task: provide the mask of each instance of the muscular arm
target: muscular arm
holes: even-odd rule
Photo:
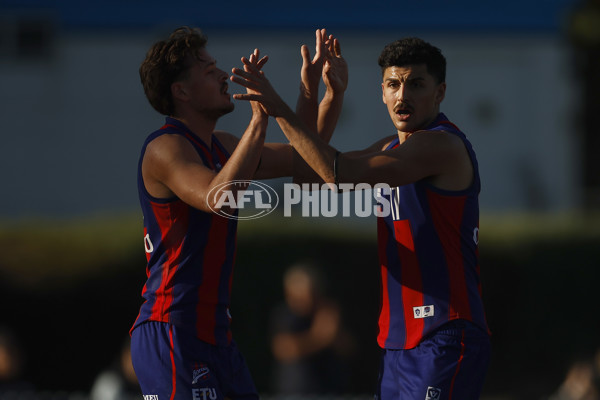
[[[419,131],[410,136],[406,141],[396,148],[388,151],[373,151],[385,142],[389,143],[388,137],[365,151],[340,154],[337,161],[337,179],[339,183],[366,183],[372,185],[379,183],[385,183],[391,186],[399,186],[425,179],[429,179],[434,186],[447,190],[463,190],[469,186],[473,178],[473,168],[468,153],[461,139],[450,133],[439,131]],[[337,150],[321,141],[319,137],[306,130],[290,113],[276,118],[283,131],[302,157],[319,175],[324,182],[334,182],[333,160]]]
[[[315,56],[311,62],[307,46],[302,46],[302,53],[303,63],[301,71],[301,81],[300,92],[296,107],[296,113],[301,121],[306,125],[307,129],[317,133],[328,144],[334,131],[342,109],[344,93],[348,83],[348,70],[346,62],[341,54],[341,49],[339,41],[331,35],[327,36],[326,29],[316,30],[316,51]],[[293,176],[295,182],[317,182],[321,179],[294,150],[293,161]],[[318,87],[321,76],[324,82],[326,90],[322,100],[318,104]]]
[[[394,149],[370,153],[354,154],[340,154],[338,161],[338,178],[340,182],[358,183],[363,182],[372,185],[379,183],[386,183],[392,186],[399,186],[415,182],[427,178],[431,184],[441,189],[450,190],[464,190],[471,184],[473,177],[473,167],[468,153],[461,139],[451,133],[440,131],[418,131],[413,134],[403,143]]]
[[[248,127],[228,161],[218,173],[206,167],[190,142],[180,135],[164,135],[157,138],[148,144],[142,164],[142,174],[147,191],[153,196],[159,198],[169,198],[175,196],[191,206],[203,211],[210,212],[215,209],[215,199],[209,197],[210,191],[221,184],[235,180],[247,180],[251,179],[258,164],[264,141],[266,129],[266,122],[260,118],[253,117]],[[225,185],[222,189],[228,189],[235,192],[239,189],[233,185],[229,186]]]
[[[469,186],[473,177],[473,168],[467,151],[461,139],[452,134],[438,131],[420,131],[414,133],[403,143],[395,149],[385,152],[381,151],[369,154],[339,155],[338,162],[338,182],[349,183],[386,183],[392,186],[398,186],[428,178],[433,185],[448,190],[462,190]],[[274,116],[289,141],[304,160],[314,169],[324,182],[334,182],[333,162],[337,151],[329,145],[317,134],[306,127],[272,87],[266,77],[255,69],[244,71],[234,69],[233,81],[253,90],[255,94],[235,94],[234,98],[259,102],[267,114]]]

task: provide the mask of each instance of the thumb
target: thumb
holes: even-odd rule
[[[323,68],[323,74],[328,74],[331,68],[331,64],[329,60],[325,60]]]

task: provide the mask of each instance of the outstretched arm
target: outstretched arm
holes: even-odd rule
[[[319,106],[317,130],[319,134],[325,141],[329,142],[337,124],[342,109],[344,94],[348,84],[348,69],[347,64],[341,53],[341,47],[338,39],[330,35],[326,41],[326,56],[322,72],[322,76],[326,89],[325,94]]]
[[[271,116],[275,117],[286,136],[294,148],[300,155],[319,175],[326,182],[334,182],[333,171],[325,167],[327,163],[332,164],[337,151],[330,146],[313,130],[308,127],[280,97],[272,87],[262,71],[251,65],[245,65],[244,69],[234,68],[231,80],[253,91],[253,94],[233,94],[234,99],[256,101],[260,103],[266,113]]]
[[[386,183],[393,186],[399,186],[429,177],[435,185],[448,190],[460,190],[468,186],[472,171],[468,154],[461,140],[454,135],[441,131],[427,131],[415,132],[400,146],[393,150],[350,154],[341,154],[305,125],[275,91],[262,71],[252,67],[246,70],[234,69],[231,79],[235,82],[252,89],[256,94],[234,94],[235,99],[258,101],[268,115],[275,117],[282,130],[294,148],[300,155],[317,173],[326,183]]]
[[[296,113],[309,129],[318,133],[325,141],[329,141],[334,130],[341,112],[344,94],[348,83],[348,70],[346,62],[342,56],[339,40],[332,35],[327,35],[326,29],[316,30],[315,56],[311,60],[308,46],[302,45],[301,52],[303,62],[301,70],[301,77],[300,92],[296,107]],[[319,84],[322,77],[326,89],[323,99],[318,104]]]
[[[315,54],[311,61],[309,48],[305,44],[301,46],[301,52],[302,60],[300,88],[296,106],[296,113],[303,122],[313,131],[318,132],[317,124],[318,116],[318,111],[319,85],[322,75],[324,62],[326,57],[325,30],[318,29],[315,33],[316,38],[315,43]]]
[[[311,61],[308,47],[304,44],[301,50],[303,62],[301,70],[301,80],[300,93],[296,108],[296,113],[304,124],[312,131],[316,132],[327,144],[331,138],[342,110],[343,98],[348,82],[348,71],[346,62],[342,56],[339,40],[332,35],[328,35],[325,29],[316,30],[316,49],[315,56]],[[294,150],[293,169],[294,182],[319,182],[320,178]],[[318,87],[322,77],[326,90],[321,102],[317,105],[318,97]]]

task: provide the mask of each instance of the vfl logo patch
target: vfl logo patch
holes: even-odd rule
[[[196,384],[197,383],[199,379],[206,380],[208,377],[209,372],[210,372],[208,367],[207,366],[202,364],[201,366],[200,364],[200,368],[196,369],[193,370],[193,377],[192,384]]]
[[[431,386],[427,388],[427,392],[425,400],[437,400],[441,399],[441,389],[433,387],[431,387]]]
[[[426,305],[428,306],[414,307],[413,308],[414,318],[417,319],[425,318],[434,316],[434,305]]]

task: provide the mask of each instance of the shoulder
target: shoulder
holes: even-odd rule
[[[167,133],[156,137],[147,143],[144,158],[157,162],[158,161],[167,161],[173,158],[185,158],[189,156],[193,157],[197,154],[191,142],[184,136],[180,134],[171,134]]]
[[[366,156],[383,151],[387,148],[392,141],[398,136],[396,135],[390,135],[379,140],[374,143],[368,147],[362,150],[345,153],[344,152],[345,156],[354,157],[359,157]]]
[[[433,150],[441,151],[445,153],[463,152],[465,148],[463,140],[457,135],[451,132],[443,130],[423,130],[421,131],[416,131],[407,138],[403,145],[419,147],[430,152]]]
[[[391,135],[387,137],[381,139],[373,144],[372,147],[374,151],[382,151],[386,149],[392,142],[392,141],[398,137],[397,133],[396,135]]]

